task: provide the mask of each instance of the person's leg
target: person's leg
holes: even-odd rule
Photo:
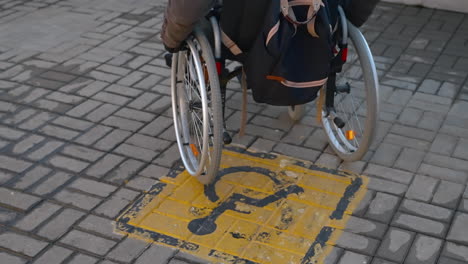
[[[165,15],[165,19],[161,34],[164,44],[169,48],[174,49],[179,47],[179,46],[187,37],[192,31],[194,27],[200,19],[208,13],[211,7],[215,4],[216,0],[169,0]]]

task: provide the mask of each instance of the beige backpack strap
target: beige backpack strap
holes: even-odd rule
[[[236,56],[243,53],[241,49],[238,46],[225,32],[221,30],[221,34],[222,42],[231,52],[232,54]]]
[[[241,122],[240,127],[239,136],[242,137],[245,135],[245,132],[247,120],[247,83],[246,76],[244,68],[242,68],[241,86],[242,90],[242,99],[241,118]]]

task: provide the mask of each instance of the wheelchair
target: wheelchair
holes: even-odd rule
[[[171,68],[172,111],[176,138],[182,161],[188,173],[206,185],[212,183],[215,178],[220,166],[223,145],[231,143],[231,139],[227,131],[224,118],[227,84],[232,79],[240,76],[243,71],[240,67],[230,72],[223,65],[221,32],[217,17],[218,10],[213,10],[206,18],[209,22],[213,34],[209,36],[198,26],[185,42],[181,51],[166,57],[167,63]],[[321,89],[316,100],[315,110],[316,118],[321,125],[331,147],[343,161],[358,161],[365,155],[375,136],[379,110],[378,77],[372,55],[368,45],[361,31],[347,20],[343,9],[339,6],[339,31],[341,41],[348,46],[343,59],[347,61],[337,73],[330,86],[330,82]],[[309,111],[315,111],[308,105],[288,106],[288,112],[291,119],[298,121]]]

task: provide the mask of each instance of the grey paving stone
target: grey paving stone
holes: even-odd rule
[[[82,96],[89,97],[90,97],[96,94],[102,90],[109,85],[109,83],[97,80],[96,80],[78,91],[77,94]],[[100,64],[95,64],[98,65]]]
[[[53,240],[58,238],[67,232],[74,223],[78,221],[85,213],[72,209],[67,208],[61,212],[56,216],[52,219],[47,222],[44,226],[39,229],[38,234],[43,237]]]
[[[361,161],[356,161],[354,162],[342,162],[338,169],[355,173],[360,174],[362,173],[366,164],[365,162]]]
[[[106,90],[104,91],[110,92],[124,96],[129,97],[136,97],[142,93],[142,91],[138,89],[130,88],[132,87],[128,87],[121,85],[113,84],[104,89]]]
[[[77,119],[65,116],[61,116],[53,121],[52,123],[58,125],[75,130],[82,131],[84,131],[90,128],[93,124],[90,122]]]
[[[95,213],[111,218],[114,218],[137,197],[138,193],[134,191],[127,189],[121,189],[111,196],[111,198],[106,201],[97,208],[95,209]]]
[[[429,79],[425,79],[420,86],[418,90],[418,92],[423,92],[427,93],[434,94],[438,91],[441,85],[441,82],[435,80]]]
[[[464,186],[460,184],[450,182],[446,181],[442,181],[439,185],[435,194],[433,198],[432,203],[446,207],[452,208],[456,208],[458,204],[458,202],[462,195],[464,190]]]
[[[180,153],[178,149],[177,144],[173,144],[170,148],[166,150],[152,162],[165,167],[171,167],[175,164],[174,163],[180,160]],[[235,136],[234,139],[236,138]]]
[[[125,144],[120,145],[115,151],[117,153],[129,157],[149,162],[153,160],[158,154],[159,153],[152,150],[140,147],[131,145],[125,143]]]
[[[89,163],[75,159],[59,155],[56,155],[49,160],[50,165],[54,166],[55,167],[68,170],[74,172],[78,173],[82,171],[88,167]]]
[[[160,178],[167,175],[170,169],[159,166],[151,164],[141,171],[141,172],[138,174],[146,177],[159,179]]]
[[[381,166],[373,164],[369,164],[364,173],[369,175],[373,175],[384,178],[385,179],[394,181],[405,184],[409,184],[412,180],[413,174],[408,172]]]
[[[19,128],[27,130],[32,130],[36,129],[44,124],[53,118],[54,116],[53,114],[45,112],[42,112],[38,114],[19,125]]]
[[[339,259],[342,255],[344,251],[342,248],[334,247],[332,245],[332,249],[329,254],[325,258],[323,263],[326,264],[333,264],[337,263]]]
[[[102,103],[97,101],[91,100],[87,100],[78,105],[73,108],[66,113],[67,115],[75,117],[82,117],[87,114],[101,105],[102,105]]]
[[[368,255],[373,255],[375,252],[378,246],[378,240],[377,240],[367,237],[360,235],[355,234],[348,232],[343,232],[339,239],[337,240],[336,245],[340,247],[358,252]]]
[[[141,191],[145,191],[143,192],[149,191],[152,187],[152,186],[158,182],[157,180],[144,177],[137,176],[133,178],[126,184],[126,187],[133,189],[134,189]]]
[[[259,138],[249,147],[254,151],[269,152],[271,152],[276,142],[270,140]]]
[[[137,173],[137,171],[145,164],[141,162],[136,160],[127,160],[120,165],[107,176],[105,177],[106,181],[109,181],[115,183],[121,183]]]
[[[280,143],[276,146],[273,150],[282,154],[288,155],[302,159],[308,161],[315,161],[319,157],[320,153],[314,150],[309,149],[292,145]]]
[[[464,262],[457,260],[445,257],[440,257],[438,263],[439,264],[464,264]]]
[[[400,207],[400,211],[416,215],[423,217],[445,222],[450,222],[452,215],[452,211],[448,209],[441,207],[425,203],[417,202],[419,201],[409,200],[405,199]]]
[[[32,164],[32,163],[18,159],[9,157],[8,156],[0,155],[0,168],[3,169],[18,173],[20,173],[24,171],[29,168]]]
[[[85,145],[92,145],[97,141],[106,135],[111,131],[112,131],[112,128],[106,126],[98,125],[97,125],[75,140],[77,143]]]
[[[116,129],[100,140],[93,146],[96,148],[105,151],[111,150],[121,143],[132,134],[131,133],[127,131]]]
[[[52,92],[46,96],[47,99],[63,103],[69,104],[76,105],[86,99],[84,98],[79,96],[66,94],[67,93],[57,92]]]
[[[441,155],[430,153],[428,153],[425,158],[425,163],[432,164],[441,167],[450,168],[454,170],[461,171],[467,171],[468,173],[468,166],[465,161],[466,160],[450,157],[445,155]]]
[[[159,152],[162,151],[168,147],[171,143],[171,142],[159,139],[154,137],[150,137],[145,135],[139,134],[134,134],[134,135],[127,139],[125,143],[142,148],[148,149]]]
[[[410,138],[419,139],[419,140],[427,142],[428,141],[432,141],[436,134],[434,131],[430,131],[422,129],[410,127],[411,126],[404,126],[396,124],[392,126],[391,131],[393,133],[397,135],[399,135]]]
[[[153,121],[144,127],[140,130],[140,133],[151,136],[157,136],[162,132],[168,128],[173,124],[173,119],[163,116],[159,116]]]
[[[468,212],[468,199],[463,199],[461,202],[458,210],[464,212]]]
[[[44,264],[61,263],[69,256],[73,253],[71,250],[62,247],[56,246],[52,246],[51,248],[46,251],[46,252],[33,262],[35,264]]]
[[[133,108],[140,110],[142,110],[156,100],[159,96],[155,94],[146,92],[138,97],[138,98],[134,100],[130,103],[129,102],[128,107]]]
[[[3,184],[13,178],[14,175],[10,173],[2,172],[0,172],[0,184]]]
[[[99,234],[104,237],[107,237],[113,239],[121,239],[125,236],[124,235],[115,231],[115,221],[93,215],[90,215],[79,224],[79,227],[85,230],[98,233]]]
[[[365,195],[362,199],[359,204],[356,208],[353,213],[353,215],[360,217],[363,217],[367,210],[370,204],[374,198],[375,196],[375,191],[369,190],[368,189]]]
[[[39,165],[34,168],[30,170],[15,182],[13,186],[18,189],[25,189],[29,187],[51,172],[52,170],[48,168]],[[1,172],[2,177],[7,177],[4,179],[8,179],[12,177],[14,175],[10,175],[4,174],[5,176]],[[1,179],[0,182],[2,182]]]
[[[16,114],[2,121],[6,124],[9,125],[16,125],[22,122],[36,114],[37,114],[37,111],[32,109],[26,109],[22,110]]]
[[[461,159],[465,159],[465,161],[468,157],[468,140],[464,139],[460,139],[454,151],[453,156]]]
[[[425,111],[423,115],[417,126],[420,128],[432,131],[438,131],[444,121],[446,115],[439,113]]]
[[[353,216],[351,216],[348,221],[347,220],[346,226],[343,230],[356,234],[359,234],[367,236],[374,238],[381,239],[385,233],[387,228],[385,224],[373,221],[366,219]]]
[[[378,191],[376,195],[370,204],[369,208],[365,216],[368,218],[386,223],[390,221],[397,207],[399,202],[399,198],[395,196],[379,192]]]
[[[110,195],[117,187],[107,184],[99,182],[92,180],[81,178],[77,178],[73,183],[69,185],[69,188],[71,188],[79,190],[88,193],[103,197],[106,197]]]
[[[450,242],[446,242],[443,250],[442,255],[459,260],[463,262],[464,263],[468,262],[468,247]]]
[[[412,264],[435,264],[438,258],[442,245],[443,241],[439,239],[422,235],[418,235],[416,238],[414,243],[406,259],[405,263]]]
[[[0,223],[5,224],[6,224],[12,221],[18,217],[19,213],[15,211],[11,210],[1,207],[0,208]]]
[[[98,259],[95,258],[87,255],[81,254],[77,254],[72,258],[68,264],[93,264],[97,263]]]
[[[371,260],[371,257],[365,255],[359,254],[353,252],[347,251],[345,251],[345,252],[338,263],[339,264],[357,263],[364,264],[369,264]]]
[[[142,122],[140,122],[133,120],[128,119],[115,116],[110,116],[103,121],[103,124],[113,127],[128,131],[135,132],[139,129],[144,125]]]
[[[430,147],[430,142],[423,140],[412,138],[394,134],[388,134],[385,138],[385,142],[391,144],[395,144],[404,147],[408,147],[425,151],[429,149]]]
[[[468,214],[462,213],[457,213],[454,221],[452,224],[450,231],[447,237],[447,240],[453,241],[466,245],[468,245]]]
[[[100,237],[87,233],[76,230],[73,230],[60,240],[63,243],[83,250],[99,255],[105,255],[117,242]]]
[[[106,118],[119,109],[119,106],[114,105],[110,104],[103,104],[88,114],[87,114],[85,118],[91,121],[95,122],[99,122]]]
[[[11,264],[22,264],[26,263],[27,260],[13,255],[8,254],[4,252],[0,252],[0,259],[6,263]]]
[[[445,236],[448,225],[441,222],[436,221],[425,218],[420,217],[402,213],[398,212],[394,217],[392,224],[395,226],[430,235],[442,238]]]
[[[72,175],[62,172],[58,172],[46,178],[46,180],[36,187],[33,190],[34,193],[43,196],[52,193],[65,184],[72,178]]]
[[[0,235],[0,246],[25,255],[30,257],[34,257],[36,255],[43,249],[47,246],[47,243],[27,236],[11,232],[6,232]]]
[[[50,136],[66,140],[71,140],[80,134],[78,132],[68,129],[63,128],[56,126],[50,125],[46,125],[40,129],[40,133],[41,132],[49,136]]]
[[[107,255],[108,258],[119,261],[126,262],[130,262],[138,256],[148,247],[149,243],[136,239],[128,237],[123,241]]]
[[[59,141],[49,141],[36,150],[32,152],[28,155],[28,158],[36,161],[41,160],[46,157],[52,153],[57,149],[61,147],[64,143],[63,143]]]
[[[438,183],[438,180],[430,177],[420,175],[416,175],[407,192],[406,193],[406,197],[410,199],[421,200],[419,201],[429,202],[432,198],[434,192]]]
[[[384,143],[380,144],[373,156],[371,160],[371,162],[381,165],[389,167],[392,167],[394,163],[397,159],[402,149],[400,146],[392,145]]]
[[[408,187],[404,184],[398,183],[391,181],[385,180],[378,178],[373,177],[369,177],[368,189],[369,189],[380,192],[384,192],[397,195],[400,196],[404,195]]]
[[[396,264],[395,262],[391,262],[380,258],[374,258],[372,264]]]
[[[170,113],[171,101],[171,97],[167,95],[165,95],[157,99],[157,101],[151,104],[147,107],[145,109],[146,111],[157,114],[162,114],[162,115],[167,112]],[[237,127],[235,126],[231,126],[232,120],[231,116],[226,120],[226,124],[228,128],[233,127]],[[239,124],[240,120],[240,115],[237,115],[238,119],[234,119],[236,120],[236,125]],[[165,91],[156,91],[159,93],[163,93]],[[248,115],[248,116],[250,120],[251,115]],[[166,86],[161,86],[164,87]]]
[[[26,211],[30,208],[35,204],[41,200],[38,197],[23,193],[13,190],[2,187],[0,187],[0,203],[8,206],[11,207]]]
[[[110,171],[116,166],[121,163],[124,159],[123,157],[111,154],[108,154],[105,156],[99,161],[89,168],[86,172],[86,174],[91,176],[100,178]]]
[[[468,174],[466,172],[458,171],[444,167],[440,167],[423,163],[420,167],[418,171],[419,174],[426,175],[439,179],[452,182],[464,184],[466,182],[468,178]]]
[[[392,227],[388,231],[378,250],[376,255],[380,257],[394,261],[399,263],[403,261],[411,246],[412,242],[414,238],[414,233],[412,232]]]
[[[29,213],[19,221],[15,224],[15,227],[27,231],[31,231],[34,229],[49,218],[56,212],[61,208],[61,207],[55,204],[47,202],[45,202],[39,206]]]
[[[398,119],[398,122],[405,125],[413,125],[413,126],[417,124],[421,118],[424,112],[418,109],[410,108],[405,108],[401,114]]]
[[[12,150],[13,153],[16,154],[21,154],[29,150],[44,140],[44,137],[43,137],[36,135],[31,135],[29,136],[20,142],[15,145]]]
[[[396,168],[408,171],[415,172],[417,171],[426,153],[423,151],[413,149],[409,148],[404,148],[397,160],[395,164],[395,168]]]
[[[100,199],[87,195],[80,193],[71,191],[71,190],[64,189],[55,195],[54,198],[58,201],[66,204],[70,204],[79,208],[87,210],[90,210],[102,201]]]

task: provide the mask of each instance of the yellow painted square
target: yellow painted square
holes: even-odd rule
[[[201,245],[206,247],[215,248],[216,246],[226,233],[232,228],[233,224],[237,222],[237,219],[234,218],[227,215],[222,215],[216,223],[217,225],[217,232],[215,232],[211,234],[201,236],[197,235],[192,235],[192,237],[190,237],[190,241]]]
[[[225,233],[222,239],[221,239],[216,247],[217,250],[227,252],[233,255],[240,256],[246,249],[249,243],[251,243],[260,227],[260,225],[245,221],[239,219],[229,230],[229,231]]]
[[[195,199],[199,194],[203,192],[204,188],[202,184],[195,179],[197,178],[191,177],[190,177],[181,185],[176,188],[171,196],[171,197],[175,199],[187,201],[191,201]]]
[[[287,250],[272,247],[264,244],[256,243],[251,243],[247,248],[245,254],[245,258],[256,262],[263,263],[285,263],[292,264],[301,263],[302,258],[303,256]]]
[[[182,219],[156,213],[152,213],[143,219],[139,226],[145,229],[157,232],[175,237],[184,240],[190,237],[192,234],[187,228],[188,223],[189,221]]]
[[[225,150],[217,180],[213,185],[205,187],[186,172],[172,171],[153,187],[150,192],[139,198],[116,222],[120,231],[147,241],[178,248],[183,251],[216,263],[231,264],[253,263],[264,264],[291,264],[302,263],[303,259],[312,262],[310,252],[314,252],[313,261],[322,260],[329,251],[326,245],[333,245],[338,239],[349,218],[349,214],[356,208],[366,191],[367,180],[362,176],[317,167],[317,170],[307,169],[312,163],[306,163],[282,156],[249,152],[243,153]],[[319,234],[327,238],[319,238]]]
[[[204,217],[209,214],[212,210],[210,209],[197,207],[192,205],[185,202],[177,201],[170,198],[162,202],[158,208],[153,211],[153,213],[157,213],[171,215],[171,216],[186,220],[186,221],[190,221],[194,219]]]
[[[300,255],[307,251],[313,244],[313,240],[309,239],[286,232],[266,227],[262,227],[254,241],[258,243],[269,245],[272,247],[280,249],[286,249]]]

